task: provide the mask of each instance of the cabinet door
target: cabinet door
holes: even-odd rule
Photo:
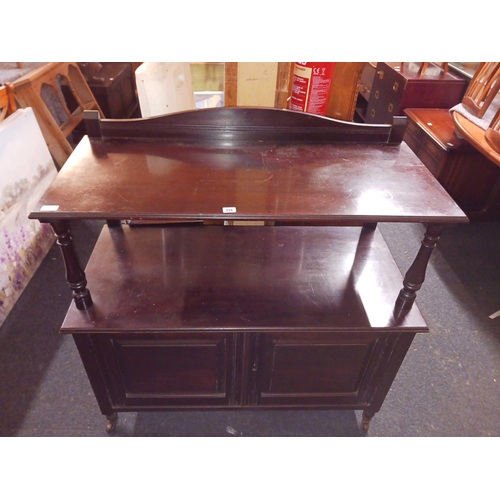
[[[394,351],[395,339],[393,335],[386,335],[339,333],[332,334],[316,333],[299,334],[262,334],[255,337],[254,359],[250,369],[254,372],[254,387],[250,404],[266,406],[303,407],[314,406],[324,406],[349,407],[371,404],[380,383],[382,392],[388,390],[397,370],[391,369],[388,381],[386,369]]]
[[[209,407],[233,404],[236,398],[234,374],[235,353],[234,344],[235,339],[232,334],[205,333],[201,334],[159,334],[115,336],[93,336],[94,347],[109,392],[116,408],[138,408]]]

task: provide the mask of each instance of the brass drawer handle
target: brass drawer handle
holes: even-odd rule
[[[396,81],[393,85],[393,89],[396,93],[399,87],[399,83],[397,82]]]
[[[388,106],[388,111],[391,112],[393,111],[393,105],[391,102]]]
[[[371,117],[373,117],[375,116],[375,109],[372,108],[371,113],[370,111]]]
[[[377,71],[377,73],[380,79],[383,79],[384,77],[384,71]]]
[[[376,90],[375,93],[375,99],[378,99],[379,97],[379,90]]]

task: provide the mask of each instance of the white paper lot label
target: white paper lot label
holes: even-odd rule
[[[223,213],[236,213],[237,211],[236,207],[223,207],[222,210]]]

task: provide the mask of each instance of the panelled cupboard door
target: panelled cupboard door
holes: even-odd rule
[[[414,332],[398,333],[339,331],[277,333],[205,332],[176,333],[125,333],[112,335],[100,334],[85,335],[92,346],[87,350],[84,363],[101,407],[121,411],[133,411],[153,409],[244,407],[291,408],[324,407],[349,408],[378,407],[382,402],[414,337]]]
[[[126,409],[151,407],[159,408],[223,406],[233,404],[236,398],[234,373],[235,353],[235,343],[233,334],[204,332],[203,334],[148,334],[116,336],[92,336],[99,357],[99,361],[114,407]]]
[[[389,375],[391,382],[400,363],[394,360],[395,347],[401,335],[389,334],[379,336],[351,333],[338,334],[315,333],[271,334],[260,334],[253,339],[255,358],[251,368],[255,373],[255,385],[250,404],[261,406],[275,406],[290,407],[371,405],[374,400],[377,384],[383,382]],[[403,342],[409,346],[414,335],[408,334],[409,343]]]

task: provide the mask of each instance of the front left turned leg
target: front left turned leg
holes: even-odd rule
[[[73,246],[71,234],[68,222],[64,221],[49,221],[52,227],[56,236],[58,245],[62,254],[66,271],[66,279],[73,292],[73,296],[77,309],[82,310],[89,309],[93,304],[90,292],[86,287],[87,283],[85,274],[79,263]]]
[[[424,281],[427,267],[431,254],[437,243],[444,226],[440,225],[436,225],[428,224],[426,232],[418,253],[414,261],[408,270],[403,281],[403,286],[396,301],[394,311],[395,317],[410,310],[415,300],[417,291],[419,291]]]

